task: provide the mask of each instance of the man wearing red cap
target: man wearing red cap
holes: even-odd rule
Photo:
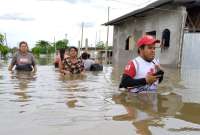
[[[155,44],[160,42],[161,41],[157,40],[152,36],[148,35],[144,35],[144,36],[140,38],[137,42],[138,52],[139,56],[134,59],[129,61],[127,65],[125,67],[124,71],[120,85],[120,88],[128,88],[129,91],[139,93],[137,92],[146,91],[155,91],[157,88],[158,83],[159,83],[162,81],[164,73],[160,68],[159,62],[155,60]]]

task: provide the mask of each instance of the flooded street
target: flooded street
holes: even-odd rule
[[[81,135],[132,135],[136,134],[145,135],[187,135],[199,135],[200,131],[200,85],[199,81],[200,77],[200,70],[194,69],[182,69],[180,72],[173,69],[166,69],[166,76],[163,82],[160,86],[157,94],[146,93],[138,95],[120,91],[118,89],[120,70],[107,65],[102,72],[86,72],[85,76],[76,75],[71,77],[63,76],[47,61],[43,61],[37,66],[38,70],[36,74],[30,73],[10,73],[7,69],[7,63],[1,64],[0,69],[0,135],[62,135],[66,134]]]

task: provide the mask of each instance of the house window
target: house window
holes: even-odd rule
[[[134,50],[136,42],[134,38],[134,36],[128,36],[128,37],[125,42],[126,42],[125,49],[126,50]]]
[[[149,31],[151,32],[146,32],[146,35],[150,35],[154,37],[156,37],[156,31]]]
[[[162,34],[161,47],[165,49],[169,48],[170,44],[170,30],[168,29],[164,29],[164,32],[163,30]]]
[[[125,50],[129,50],[129,41],[130,35],[126,40]]]

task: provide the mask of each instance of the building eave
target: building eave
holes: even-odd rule
[[[128,18],[133,17],[137,17],[144,13],[159,7],[172,3],[174,4],[186,6],[188,8],[195,6],[200,6],[200,0],[158,0],[140,9],[132,11],[132,12],[126,14],[115,19],[110,21],[103,24],[101,24],[106,26],[111,25],[115,25],[127,20]]]
[[[110,25],[115,25],[122,22],[131,17],[136,17],[140,15],[153,9],[157,8],[161,6],[163,6],[170,3],[171,2],[173,2],[173,0],[160,0],[156,1],[140,9],[136,10],[133,11],[117,18],[108,22],[104,23],[103,25],[107,26]]]

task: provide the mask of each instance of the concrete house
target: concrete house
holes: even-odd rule
[[[197,64],[194,66],[200,66],[198,61],[199,57],[195,57],[199,53],[200,55],[200,34],[197,32],[200,32],[200,0],[159,0],[150,4],[143,8],[134,11],[117,18],[106,23],[104,25],[114,25],[113,40],[113,65],[116,66],[125,65],[129,59],[134,58],[137,54],[137,49],[135,46],[137,39],[144,34],[147,34],[155,36],[158,39],[162,41],[162,45],[157,44],[158,48],[156,48],[156,56],[160,61],[161,64],[165,66],[175,67],[177,68],[183,66],[190,66],[192,62],[192,64]],[[191,55],[191,53],[196,54],[196,55]]]

